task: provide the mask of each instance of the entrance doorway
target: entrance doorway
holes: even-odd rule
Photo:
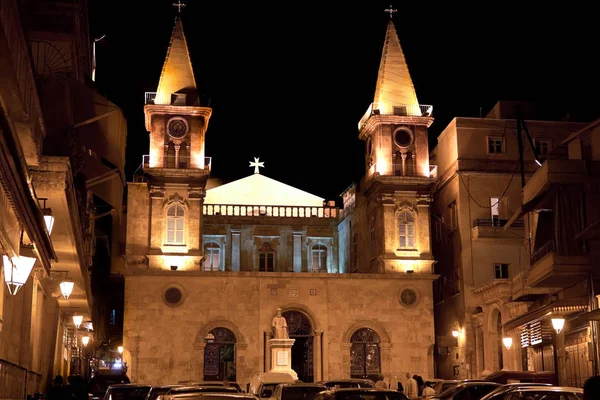
[[[308,318],[304,313],[297,311],[286,311],[281,314],[286,320],[288,328],[289,337],[296,340],[291,350],[292,369],[298,374],[298,379],[304,382],[314,382],[314,371],[313,364],[314,356],[313,352],[314,348],[314,337],[312,324]]]
[[[380,349],[379,347],[380,339],[376,332],[369,328],[361,328],[354,332],[350,340],[351,344],[350,357],[351,369],[350,373],[352,378],[370,379],[376,382],[381,373],[380,354]]]
[[[226,328],[219,327],[210,331],[205,338],[204,365],[204,381],[223,381],[226,379],[230,381],[236,381],[235,350],[236,338],[233,332]]]

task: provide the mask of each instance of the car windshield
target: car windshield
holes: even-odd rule
[[[158,396],[164,395],[168,393],[173,387],[172,387],[166,386],[168,387],[153,387],[148,394],[146,400],[156,400]]]
[[[404,400],[404,397],[398,392],[358,392],[351,391],[347,392],[337,392],[335,395],[336,400]]]
[[[281,400],[310,400],[318,393],[326,389],[323,387],[308,387],[287,387],[283,388],[281,396]]]
[[[362,386],[358,382],[346,381],[342,382],[327,382],[326,385],[329,389],[334,388],[359,388]]]
[[[111,388],[108,393],[108,400],[145,400],[147,395],[150,390],[150,386],[146,387],[129,387]]]
[[[209,392],[218,393],[229,392],[234,393],[238,393],[237,389],[231,387],[217,386],[207,386],[205,387],[188,387],[174,388],[169,391],[168,394],[194,393],[205,393]]]
[[[576,394],[568,392],[558,391],[528,391],[521,392],[521,399],[528,400],[580,400]]]
[[[273,393],[276,387],[279,383],[273,383],[271,384],[265,384],[263,385],[261,390],[260,397],[271,397],[269,396],[265,396],[266,392],[269,391],[271,392],[269,393]]]
[[[442,398],[451,397],[458,392],[464,388],[466,386],[463,384],[458,384],[454,383],[453,385],[448,388],[437,395],[437,397]]]

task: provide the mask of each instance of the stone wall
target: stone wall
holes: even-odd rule
[[[125,358],[130,368],[130,374],[134,381],[155,384],[173,383],[180,380],[203,379],[204,337],[215,327],[229,328],[236,336],[236,363],[237,381],[245,386],[253,373],[262,372],[269,363],[265,345],[271,330],[271,322],[277,308],[300,311],[310,319],[314,335],[314,379],[350,378],[350,338],[356,330],[364,327],[374,329],[380,338],[381,370],[388,380],[393,375],[401,377],[407,372],[419,374],[425,378],[433,377],[433,355],[434,332],[431,276],[353,274],[345,275],[302,273],[270,273],[230,272],[210,273],[170,271],[153,274],[126,275],[124,336]],[[172,287],[180,289],[184,296],[177,306],[168,305],[164,298],[165,290]],[[417,295],[417,301],[410,307],[400,302],[400,293],[407,288],[412,289]]]

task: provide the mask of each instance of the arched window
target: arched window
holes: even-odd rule
[[[409,152],[406,155],[405,166],[406,176],[414,176],[415,174],[415,157],[413,153]]]
[[[204,352],[204,381],[222,381],[227,380],[232,381],[236,381],[235,346],[237,341],[234,333],[228,329],[223,327],[219,327],[211,330],[205,338],[206,346]]]
[[[165,167],[168,168],[175,168],[175,146],[173,142],[169,142],[167,146],[166,152],[165,163]]]
[[[188,146],[185,142],[180,145],[179,154],[179,158],[178,156],[179,163],[178,168],[184,169],[188,168],[189,157],[189,153]]]
[[[326,270],[327,266],[327,247],[321,244],[318,244],[312,247],[312,271],[315,272]]]
[[[376,381],[381,372],[380,357],[380,349],[379,347],[380,339],[376,332],[369,328],[361,328],[354,332],[350,339],[351,343],[351,348],[350,352],[351,360],[351,378],[359,378],[370,379]]]
[[[264,242],[261,247],[259,251],[259,271],[264,272],[274,272],[274,251],[269,242]]]
[[[414,248],[414,216],[411,212],[405,211],[401,211],[398,216],[399,236],[399,248],[407,248],[411,249]]]
[[[175,204],[170,206],[167,210],[167,235],[166,240],[167,244],[184,244],[184,222],[185,212],[183,206]]]
[[[208,243],[204,246],[204,255],[205,257],[203,265],[203,271],[220,271],[220,246],[217,244],[212,242]]]

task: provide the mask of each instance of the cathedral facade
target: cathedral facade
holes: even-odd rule
[[[342,193],[343,206],[264,176],[256,159],[254,173],[240,180],[215,186],[210,176],[212,161],[205,157],[205,141],[212,110],[200,102],[181,20],[177,19],[156,93],[147,94],[144,108],[151,152],[144,160],[143,173],[128,184],[126,262],[119,272],[125,276],[124,355],[133,381],[152,384],[175,383],[181,380],[233,380],[245,385],[253,374],[270,370],[272,361],[267,343],[272,336],[271,322],[279,307],[287,321],[290,338],[296,339],[292,349],[292,366],[302,381],[309,382],[335,378],[402,377],[408,372],[434,378],[433,259],[431,251],[429,210],[434,179],[430,170],[427,131],[432,122],[431,107],[419,105],[393,22],[387,27],[374,100],[359,123],[358,137],[365,142],[365,178]]]

